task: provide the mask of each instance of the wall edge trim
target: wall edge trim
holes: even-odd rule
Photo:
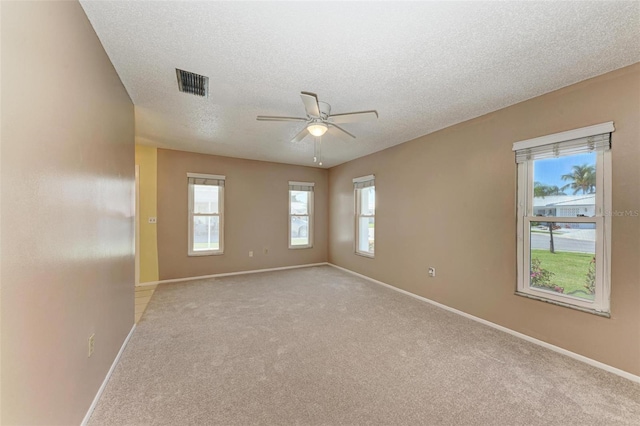
[[[605,371],[612,373],[636,383],[640,383],[640,377],[631,373],[582,355],[543,341],[527,335],[489,321],[448,306],[424,297],[399,288],[348,269],[328,262],[328,265],[348,273],[396,291],[419,300],[472,320],[540,346],[582,362]]]
[[[133,334],[137,324],[134,323],[130,331],[124,341],[112,364],[96,394],[84,418],[81,423],[81,426],[86,426],[103,392],[124,351],[124,350]]]
[[[135,286],[137,287],[141,287],[172,283],[196,280],[213,278],[230,276],[250,274],[260,273],[265,272],[285,270],[328,265],[330,264],[327,262],[318,262],[320,263],[305,264],[271,268],[224,273],[200,276],[190,277],[171,279],[140,283]]]

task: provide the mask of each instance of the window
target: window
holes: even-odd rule
[[[289,182],[289,249],[306,248],[311,248],[313,245],[313,212],[314,190],[314,183],[300,182]]]
[[[355,207],[355,250],[356,254],[370,257],[374,257],[375,227],[375,177],[372,175],[362,177],[353,179],[354,185]]]
[[[610,234],[611,180],[610,133],[615,130],[611,122],[515,143],[513,148],[516,153],[518,176],[517,234],[518,238],[518,275],[517,294],[591,312],[607,314],[609,310],[610,278]]]
[[[223,253],[224,240],[223,236],[224,224],[223,216],[224,206],[224,190],[225,176],[188,173],[188,181],[189,243],[188,256],[219,255]]]

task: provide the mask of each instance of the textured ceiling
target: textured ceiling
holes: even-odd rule
[[[640,2],[309,2],[196,2],[80,1],[136,106],[136,142],[174,149],[312,166],[313,144],[311,136],[296,144],[289,142],[304,123],[255,121],[257,115],[305,116],[299,91],[317,92],[319,99],[331,104],[333,113],[377,109],[380,119],[370,123],[344,124],[344,128],[358,136],[356,140],[344,140],[327,133],[322,139],[324,167],[330,167],[574,83],[640,61]],[[210,97],[204,99],[178,92],[175,67],[209,76]]]

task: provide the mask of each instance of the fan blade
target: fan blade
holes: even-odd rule
[[[308,120],[305,118],[294,117],[274,116],[257,116],[257,120],[260,121],[288,121],[305,122]]]
[[[309,92],[301,92],[301,97],[305,107],[306,111],[309,116],[318,118],[320,117],[320,113],[317,96],[316,94]]]
[[[306,127],[304,127],[290,142],[297,143],[303,140],[309,133]]]
[[[355,139],[357,137],[341,127],[333,123],[329,123],[327,124],[331,127],[333,127],[342,132]]]
[[[329,118],[333,120],[334,123],[348,123],[365,121],[379,118],[376,110],[367,110],[369,111],[364,111],[348,113],[330,115]]]

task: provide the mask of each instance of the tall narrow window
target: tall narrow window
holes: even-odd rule
[[[355,250],[356,254],[370,257],[374,257],[375,229],[375,179],[373,175],[369,175],[362,177],[353,179],[354,185],[355,207]]]
[[[188,181],[189,243],[188,252],[189,256],[218,255],[223,254],[224,238],[224,222],[223,217],[225,176],[188,173]]]
[[[314,190],[314,183],[302,182],[289,182],[289,249],[300,248],[309,248],[313,246],[313,212]]]
[[[611,184],[610,133],[614,131],[613,122],[514,143],[514,148],[518,171],[518,280],[517,293],[526,296],[588,311],[602,313],[609,313],[610,275],[610,236]]]

